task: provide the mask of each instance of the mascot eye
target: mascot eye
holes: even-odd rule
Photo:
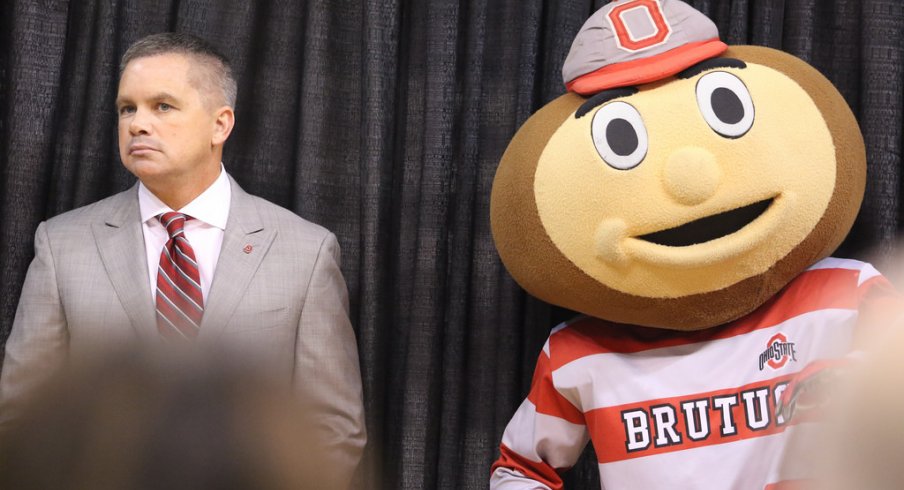
[[[753,125],[755,112],[751,96],[746,86],[738,77],[726,72],[712,72],[700,78],[696,87],[696,95],[699,108],[707,124],[717,133],[728,138],[739,138],[748,132]]]
[[[595,114],[592,121],[591,131],[594,144],[599,154],[608,165],[618,170],[628,170],[640,164],[645,157],[648,147],[648,136],[640,113],[632,106],[624,102],[613,102],[602,107]]]

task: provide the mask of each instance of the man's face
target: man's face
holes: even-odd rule
[[[177,179],[191,180],[211,171],[212,166],[219,167],[218,145],[223,141],[216,140],[217,107],[212,103],[204,104],[208,97],[216,101],[218,94],[202,94],[193,78],[191,59],[180,54],[162,54],[133,60],[126,67],[120,79],[117,101],[119,142],[120,155],[124,166],[146,184],[170,185]]]

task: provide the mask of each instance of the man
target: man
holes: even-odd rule
[[[224,171],[221,161],[223,146],[233,128],[236,85],[226,58],[199,39],[183,34],[166,33],[147,37],[133,44],[123,56],[117,101],[119,146],[123,164],[140,182],[127,191],[40,223],[35,238],[36,256],[30,265],[9,339],[0,382],[0,423],[11,417],[11,404],[40,374],[67,357],[86,353],[90,349],[132,339],[181,351],[185,345],[225,344],[240,347],[233,351],[253,362],[264,361],[314,405],[335,449],[336,462],[347,481],[358,462],[365,439],[360,375],[355,337],[348,317],[347,290],[339,268],[339,248],[334,235],[286,210],[244,192]]]

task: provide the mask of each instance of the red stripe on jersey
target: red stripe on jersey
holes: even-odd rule
[[[549,343],[552,371],[557,369],[575,360],[591,355],[610,353],[633,353],[660,348],[678,346],[729,338],[776,325],[799,315],[823,309],[857,309],[859,295],[857,291],[860,271],[852,269],[817,269],[804,272],[777,294],[752,313],[726,325],[697,331],[675,331],[618,324],[591,317],[582,317],[550,336]],[[772,307],[781,299],[780,307]]]
[[[904,298],[884,276],[876,276],[866,281],[861,287],[861,304],[857,327],[857,343],[872,334],[876,333],[877,329],[881,331],[900,323],[904,314]],[[861,344],[855,347],[862,348]]]
[[[525,476],[547,486],[553,490],[563,490],[563,482],[556,470],[547,464],[535,462],[527,459],[508,448],[505,444],[500,444],[500,458],[491,466],[491,475],[499,467],[511,469],[519,472]]]
[[[601,464],[726,443],[781,433],[787,425],[777,423],[775,411],[775,388],[788,382],[794,375],[790,374],[736,388],[640,402],[591,410],[585,414],[587,425],[598,459]],[[768,397],[766,403],[768,422],[762,429],[754,429],[748,425],[747,403],[741,394],[745,392],[753,392],[768,388]],[[647,448],[629,450],[629,437],[638,432],[629,433],[628,424],[624,419],[626,413],[639,413],[640,410],[646,413]],[[691,423],[699,433],[702,423],[698,420],[691,422],[687,420],[682,404],[702,401],[707,400],[708,434],[696,441],[691,436]],[[662,407],[671,407],[674,411],[671,427],[681,440],[676,443],[670,440],[658,444],[656,440],[660,432],[653,410]],[[721,409],[716,408],[714,398],[725,398],[736,397],[735,403],[723,405]],[[724,424],[725,413],[730,411],[730,424]],[[753,414],[756,420],[762,420],[763,414],[757,411]],[[752,407],[759,409],[759,399],[753,398]],[[691,410],[692,416],[698,413]]]
[[[553,383],[549,359],[545,352],[541,351],[533,377],[531,389],[527,397],[535,406],[537,413],[558,417],[574,424],[584,425],[584,418],[582,412],[556,390]]]

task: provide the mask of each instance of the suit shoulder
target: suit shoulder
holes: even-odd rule
[[[48,233],[52,233],[58,231],[89,226],[101,218],[108,216],[114,211],[122,209],[122,207],[128,204],[130,199],[135,199],[137,204],[137,198],[134,187],[100,200],[65,212],[50,218],[45,221],[45,225]]]
[[[281,233],[295,233],[303,235],[307,238],[321,241],[332,234],[329,230],[322,226],[305,219],[299,216],[292,211],[260,197],[248,194],[253,201],[259,213],[261,219],[265,225],[276,227]]]

